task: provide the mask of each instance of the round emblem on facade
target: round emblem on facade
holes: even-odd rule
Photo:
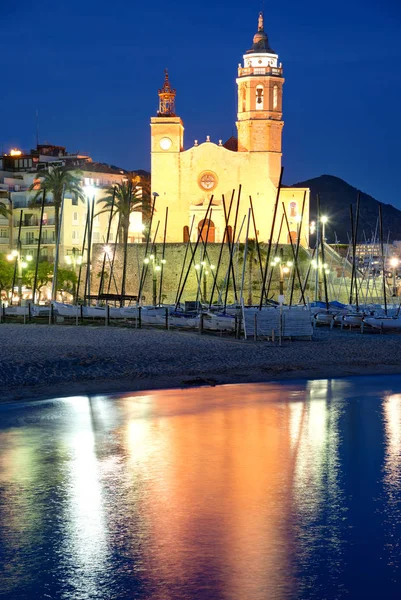
[[[207,191],[211,191],[212,190],[217,186],[218,180],[217,176],[214,172],[210,171],[205,171],[200,174],[200,175],[198,179],[198,183],[201,188]]]
[[[163,137],[160,141],[160,148],[163,150],[168,150],[170,149],[172,145],[172,141],[171,139],[167,137]]]

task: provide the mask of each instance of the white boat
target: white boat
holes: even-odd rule
[[[27,316],[29,315],[29,311],[28,306],[7,306],[9,307],[5,307],[5,315],[8,316]]]
[[[169,315],[168,321],[169,327],[188,328],[199,328],[200,318],[199,314],[192,314],[176,312]]]
[[[66,317],[74,318],[81,316],[81,306],[64,303],[53,301],[52,304],[54,312],[59,316]]]
[[[119,310],[121,318],[130,319],[138,319],[139,317],[139,307],[133,306],[129,306],[127,307],[121,307]]]
[[[331,313],[326,311],[327,312],[319,312],[314,315],[314,319],[317,323],[321,324],[330,325],[332,324],[336,315],[335,313]]]
[[[401,330],[401,317],[379,316],[368,316],[363,319],[363,323],[364,323],[376,329],[383,330]]]
[[[214,313],[209,311],[203,314],[203,327],[205,330],[218,331],[235,331],[235,316],[229,314],[219,313]]]
[[[361,312],[357,312],[355,313],[350,313],[343,315],[343,323],[347,325],[356,326],[361,326],[362,322],[365,317],[365,313]]]

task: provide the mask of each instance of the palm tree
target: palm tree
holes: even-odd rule
[[[134,173],[129,173],[126,179],[121,182],[110,187],[106,191],[105,196],[97,201],[97,203],[103,205],[103,209],[97,214],[100,214],[111,211],[114,201],[113,217],[118,216],[119,225],[118,238],[120,242],[125,243],[128,241],[128,234],[131,212],[142,212],[143,222],[148,222],[151,210],[150,193],[150,181],[143,177]]]
[[[4,202],[0,201],[0,216],[8,219],[10,215],[11,211],[11,210]]]
[[[130,217],[132,212],[140,210],[147,220],[151,214],[150,197],[150,181],[135,173],[129,173],[127,177],[120,183],[116,184],[108,189],[105,196],[102,199],[98,200],[98,204],[102,204],[104,208],[99,214],[113,211],[113,219],[117,214],[119,225],[118,238],[119,242],[123,244],[123,265],[121,289],[121,306],[124,304],[125,294],[128,236],[129,231]]]
[[[86,197],[82,188],[79,171],[72,172],[64,167],[55,167],[46,171],[41,177],[41,181],[38,188],[38,183],[34,182],[29,189],[31,190],[36,189],[36,193],[32,199],[30,204],[37,204],[39,199],[42,197],[43,189],[52,194],[53,198],[53,202],[55,209],[55,239],[58,240],[60,217],[60,211],[63,197],[63,193],[69,192],[74,199],[79,199],[86,202]]]

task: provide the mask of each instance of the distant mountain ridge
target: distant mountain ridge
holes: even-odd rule
[[[348,237],[351,231],[350,222],[350,204],[352,204],[355,212],[358,190],[343,180],[335,176],[324,175],[294,184],[289,187],[305,187],[310,188],[310,221],[316,220],[316,198],[319,193],[321,208],[321,214],[327,215],[329,220],[326,226],[326,238],[329,243],[333,243],[337,240],[342,243],[348,243]],[[374,238],[378,217],[378,210],[379,201],[365,193],[361,191],[360,208],[360,213],[358,242]],[[385,242],[389,236],[390,242],[401,239],[401,211],[391,205],[382,203],[383,221],[383,231]]]

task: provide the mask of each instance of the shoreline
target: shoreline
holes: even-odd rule
[[[74,396],[96,396],[103,395],[112,396],[131,393],[136,395],[140,392],[148,392],[161,390],[184,389],[198,387],[210,387],[228,385],[265,384],[276,382],[288,382],[296,380],[323,379],[336,379],[352,377],[396,375],[401,375],[401,367],[382,365],[378,365],[376,369],[368,371],[366,367],[347,369],[337,369],[333,372],[308,370],[293,372],[281,372],[268,377],[253,372],[246,377],[231,375],[225,375],[218,378],[212,378],[199,376],[186,379],[179,377],[159,378],[139,381],[135,379],[116,382],[105,379],[96,381],[80,381],[73,384],[63,382],[52,387],[50,395],[48,387],[44,385],[28,390],[26,386],[19,386],[2,395],[0,405],[21,402],[35,402],[66,398]]]
[[[139,330],[90,327],[2,324],[0,328],[0,341],[2,350],[0,375],[1,403],[33,401],[80,395],[111,395],[161,389],[185,388],[206,385],[262,383],[300,379],[325,379],[369,375],[401,375],[401,338],[396,334],[384,335],[318,328],[313,341],[285,341],[282,346],[269,342],[240,341],[228,338],[184,332],[145,329]]]

